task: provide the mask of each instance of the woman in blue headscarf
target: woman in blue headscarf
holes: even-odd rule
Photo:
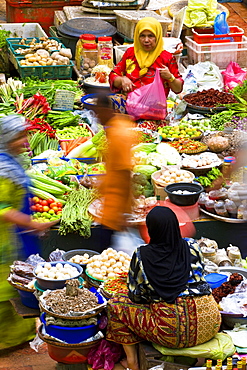
[[[24,151],[24,146],[27,140],[25,129],[25,118],[19,115],[11,115],[0,119],[0,332],[5,334],[1,336],[0,343],[0,350],[10,347],[15,346],[32,339],[36,332],[34,319],[24,319],[17,314],[8,299],[14,298],[17,294],[13,287],[7,282],[10,266],[15,259],[20,259],[23,246],[21,241],[15,231],[16,226],[25,229],[34,230],[38,232],[51,227],[53,223],[40,223],[32,221],[30,215],[23,212],[24,209],[28,210],[28,199],[29,195],[28,188],[30,181],[21,164],[21,158],[20,154]]]

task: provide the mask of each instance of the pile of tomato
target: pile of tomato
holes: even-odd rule
[[[38,218],[47,219],[51,221],[55,219],[57,219],[61,217],[62,212],[62,208],[63,206],[61,202],[57,202],[52,199],[52,198],[45,200],[39,198],[39,197],[36,196],[31,198],[31,204],[30,208],[33,213],[33,217],[37,219]]]

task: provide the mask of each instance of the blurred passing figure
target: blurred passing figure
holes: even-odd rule
[[[135,143],[134,124],[128,115],[124,114],[115,113],[113,109],[110,101],[106,95],[100,95],[98,98],[96,112],[101,123],[104,126],[107,138],[108,147],[105,160],[106,168],[106,174],[104,177],[100,188],[100,192],[103,198],[103,210],[102,215],[99,221],[102,225],[101,234],[101,246],[102,250],[111,244],[111,238],[114,231],[122,231],[125,225],[125,214],[131,213],[131,201],[132,197],[131,190],[131,171],[132,167],[131,160],[131,148]]]
[[[36,331],[34,319],[24,319],[16,313],[9,300],[19,295],[17,292],[7,281],[10,269],[10,265],[16,260],[20,258],[22,246],[17,234],[15,232],[15,227],[18,226],[24,229],[34,230],[38,232],[46,229],[53,225],[53,223],[38,223],[32,221],[30,215],[24,213],[20,210],[27,208],[29,197],[28,186],[30,185],[30,181],[21,164],[21,154],[27,141],[25,129],[25,118],[19,115],[11,115],[0,119],[0,332],[2,333],[0,341],[0,350],[18,345],[32,339],[35,335]]]

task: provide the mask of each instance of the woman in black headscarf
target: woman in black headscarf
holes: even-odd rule
[[[198,245],[194,239],[185,239],[181,237],[178,220],[174,212],[170,208],[157,206],[152,209],[147,216],[146,220],[150,241],[148,245],[138,247],[133,254],[127,280],[128,294],[119,294],[109,302],[108,317],[107,339],[123,345],[127,358],[123,365],[134,370],[139,369],[135,344],[145,340],[171,348],[185,348],[204,343],[213,338],[220,328],[221,318],[217,305],[211,293],[211,289],[204,278],[204,266],[201,260],[201,253]]]

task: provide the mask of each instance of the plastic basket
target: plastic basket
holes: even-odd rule
[[[244,34],[244,30],[241,28],[237,26],[230,26],[230,33],[228,34],[216,35],[214,32],[214,28],[204,28],[200,29],[198,28],[196,29],[192,29],[193,36],[193,40],[198,43],[200,44],[205,43],[218,42],[220,43],[225,42],[224,37],[228,37],[227,38],[231,37],[235,42],[242,41],[242,38]],[[223,38],[222,40],[220,39]]]
[[[20,37],[24,38],[31,37],[48,37],[48,36],[42,28],[39,23],[29,23],[24,22],[26,23],[1,23],[0,28],[1,29],[11,32],[10,37]]]
[[[8,38],[6,39],[9,50],[16,56],[20,56],[20,54],[16,53],[16,49],[21,48],[29,49],[28,44],[29,43],[34,39],[38,42],[41,40],[39,39],[41,38],[37,37],[26,38],[26,44],[23,45],[18,43],[23,39],[18,37],[19,38]],[[55,40],[59,43],[60,43],[61,48],[65,48],[66,47],[62,44],[60,39],[56,37],[48,37],[49,40]],[[58,51],[54,49],[53,51]]]
[[[21,66],[20,61],[24,58],[17,58],[17,68],[21,78],[23,78],[33,76],[38,77],[41,79],[68,79],[72,77],[72,72],[74,64],[71,60],[69,65],[45,66],[24,66],[26,67]]]
[[[195,64],[199,62],[204,62],[209,61],[214,63],[221,69],[225,69],[230,62],[234,62],[238,63],[241,68],[246,68],[247,52],[247,37],[243,36],[243,41],[239,42],[232,42],[199,44],[195,42],[191,36],[185,36],[187,49],[188,60],[189,64]]]
[[[134,31],[135,27],[139,20],[145,17],[152,17],[157,19],[160,23],[162,27],[163,35],[164,36],[166,36],[168,27],[172,22],[173,21],[169,18],[164,17],[159,15],[154,11],[147,10],[135,11],[130,10],[126,11],[114,10],[114,12],[116,15],[116,19],[117,29],[119,33],[125,36],[130,40],[133,40],[134,36]]]

